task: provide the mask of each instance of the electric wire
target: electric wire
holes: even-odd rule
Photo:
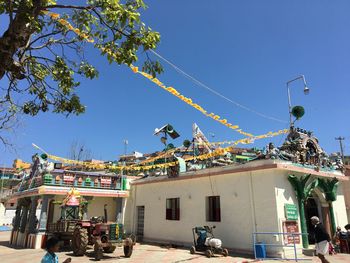
[[[264,118],[282,123],[286,123],[288,122],[265,114],[257,111],[239,103],[229,98],[215,90],[211,88],[207,85],[200,81],[195,78],[181,69],[170,61],[162,56],[158,53],[152,49],[149,51],[172,67],[179,73],[183,75],[199,86],[206,89],[212,93],[218,96],[236,106],[253,113],[259,116]]]

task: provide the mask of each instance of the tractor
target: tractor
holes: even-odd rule
[[[108,253],[113,253],[117,246],[124,246],[124,257],[130,257],[133,251],[134,240],[133,236],[126,237],[124,233],[123,224],[113,223],[107,221],[107,205],[104,206],[104,217],[93,217],[89,220],[83,220],[83,214],[86,209],[87,202],[83,200],[77,190],[73,189],[68,192],[68,193],[61,206],[61,218],[55,223],[48,223],[48,233],[55,236],[61,240],[66,242],[70,242],[75,256],[83,256],[87,249],[88,245],[94,245],[95,259],[100,260],[103,256],[103,252]]]

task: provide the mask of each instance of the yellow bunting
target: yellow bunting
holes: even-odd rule
[[[225,126],[241,134],[249,137],[253,137],[253,134],[244,131],[240,129],[238,125],[234,125],[228,122],[227,119],[222,118],[214,113],[209,113],[202,107],[198,104],[193,102],[191,98],[187,98],[172,87],[166,87],[161,81],[149,74],[143,71],[139,71],[137,66],[132,65],[128,65],[134,73],[140,74],[154,83],[163,89],[199,111],[206,116],[209,117]],[[85,39],[89,42],[93,42],[93,39],[90,39],[85,33],[81,33],[79,29],[74,28],[69,22],[63,19],[59,19],[59,14],[47,12],[48,15],[60,23],[65,26],[70,30],[71,30],[81,37]],[[113,57],[116,58],[115,54],[111,50],[107,48],[102,47],[100,49],[108,54]]]
[[[209,113],[202,107],[198,104],[193,102],[191,98],[186,97],[172,87],[168,87],[159,80],[146,72],[140,71],[135,65],[128,65],[134,73],[140,74],[154,83],[158,86],[189,105],[199,111],[206,116],[239,133],[248,137],[235,141],[229,141],[210,143],[215,145],[230,144],[234,145],[218,150],[218,149],[209,154],[191,157],[185,160],[187,161],[195,159],[199,159],[203,160],[209,158],[222,154],[223,151],[230,149],[234,146],[240,144],[246,144],[253,143],[255,140],[277,136],[282,134],[289,133],[288,129],[271,132],[261,135],[255,136],[240,129],[238,125],[231,124],[224,118],[222,118],[214,113]],[[166,168],[177,164],[177,162],[145,166],[138,166],[134,165],[128,166],[113,166],[101,164],[95,164],[62,158],[57,156],[49,155],[49,158],[55,160],[70,164],[80,164],[92,168],[98,168],[105,167],[105,169],[131,170],[140,169],[144,170],[158,168]],[[94,40],[78,29],[73,27],[68,21],[61,19],[59,14],[48,12],[44,12],[57,21],[90,43],[94,42]],[[114,58],[116,58],[116,56],[111,49],[102,47],[99,49]],[[154,157],[154,161],[162,157]],[[146,161],[142,163],[148,163],[152,161]]]
[[[82,38],[86,40],[87,42],[92,43],[94,42],[94,39],[89,37],[86,33],[80,31],[80,29],[73,27],[67,20],[60,18],[60,16],[59,14],[45,11],[43,12],[45,13],[50,16],[50,17],[66,27],[68,29],[72,31]]]
[[[250,133],[248,133],[240,129],[238,125],[234,125],[228,122],[227,119],[222,118],[214,113],[209,113],[202,107],[198,104],[193,102],[191,98],[186,97],[176,90],[175,88],[171,87],[167,87],[160,81],[156,78],[149,74],[138,70],[138,67],[131,65],[130,66],[129,66],[134,73],[136,73],[140,74],[171,94],[194,108],[199,111],[206,116],[209,117],[225,126],[241,134],[249,137],[253,137],[254,135]]]
[[[121,170],[128,171],[134,171],[147,170],[159,168],[167,168],[175,165],[179,162],[172,162],[160,164],[144,165],[152,162],[174,152],[180,148],[175,148],[158,156],[150,158],[146,160],[141,163],[125,166],[117,166],[106,164],[99,164],[87,162],[68,159],[49,154],[48,153],[48,158],[57,161],[68,164],[81,165],[93,169]],[[233,141],[215,142],[209,144],[214,144],[218,145],[225,144],[231,144],[230,146],[223,148],[219,148],[210,153],[194,156],[188,157],[184,159],[186,162],[198,159],[199,160],[204,160],[225,154],[225,152],[232,150],[236,145],[241,144],[251,144],[256,140],[275,136],[288,133],[290,131],[287,129],[276,131],[265,134]]]

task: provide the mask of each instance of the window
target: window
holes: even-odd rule
[[[222,221],[221,220],[220,200],[220,196],[210,196],[208,197],[207,198],[207,203],[206,201],[207,207],[207,221],[218,222]]]
[[[14,205],[14,203],[10,203],[10,206],[13,207]]]
[[[169,220],[180,220],[180,199],[178,198],[171,198],[166,200],[166,219]]]

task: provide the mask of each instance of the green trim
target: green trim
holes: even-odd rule
[[[318,188],[325,194],[325,198],[329,205],[330,220],[331,226],[332,236],[335,234],[336,230],[336,224],[335,219],[333,206],[332,202],[337,200],[337,190],[339,185],[339,181],[335,176],[332,180],[328,179],[319,178],[318,181],[319,181]]]
[[[237,159],[241,159],[248,160],[252,159],[252,158],[248,156],[236,155],[235,158]]]
[[[307,199],[311,194],[313,190],[317,187],[318,183],[318,179],[312,179],[310,183],[306,183],[310,180],[311,174],[307,174],[309,175],[304,175],[300,177],[298,177],[294,175],[288,175],[288,179],[295,191],[298,203],[300,217],[301,231],[303,233],[307,233],[307,226],[306,221],[304,204]],[[303,248],[307,249],[309,247],[308,236],[306,235],[302,235],[302,240]]]

